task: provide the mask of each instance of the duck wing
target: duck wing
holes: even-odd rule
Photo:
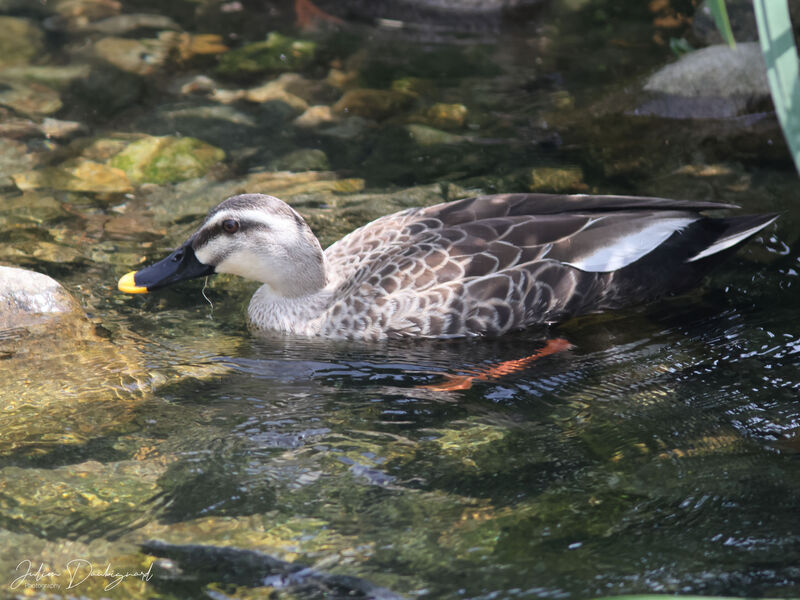
[[[355,231],[325,251],[330,270],[340,278],[328,316],[329,333],[351,331],[358,337],[406,336],[451,337],[500,334],[534,324],[558,321],[578,314],[636,303],[692,286],[715,261],[775,219],[774,215],[712,219],[699,214],[704,209],[734,208],[730,205],[640,197],[530,194],[511,194],[478,197],[390,214]]]

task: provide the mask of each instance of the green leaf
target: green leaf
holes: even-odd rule
[[[735,48],[736,46],[735,40],[732,31],[726,7],[724,0],[709,0],[708,5],[714,19],[716,25],[724,40],[730,47]]]
[[[753,0],[761,47],[765,60],[770,90],[777,115],[797,170],[800,172],[800,67],[792,29],[787,0]]]

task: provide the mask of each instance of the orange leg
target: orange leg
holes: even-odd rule
[[[539,358],[560,352],[571,348],[572,346],[567,340],[560,338],[548,340],[544,347],[535,353],[521,359],[505,361],[498,364],[479,371],[474,371],[466,375],[446,375],[447,379],[444,383],[421,386],[422,388],[437,391],[453,391],[470,389],[474,381],[490,381],[523,370]]]
[[[295,6],[297,25],[303,29],[308,29],[313,28],[316,23],[320,21],[326,21],[338,24],[343,24],[342,20],[327,13],[316,6],[312,0],[295,0]]]

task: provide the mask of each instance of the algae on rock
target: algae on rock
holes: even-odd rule
[[[252,43],[221,55],[217,71],[221,74],[228,75],[250,74],[265,72],[281,72],[296,71],[306,67],[315,57],[316,43],[310,41],[294,39],[272,31],[264,41]]]
[[[153,183],[159,184],[176,182],[203,176],[216,164],[224,160],[225,156],[224,151],[195,138],[188,137],[180,138],[167,136],[163,137],[148,137],[135,141],[109,160],[109,166],[123,170],[134,184]]]

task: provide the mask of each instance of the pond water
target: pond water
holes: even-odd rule
[[[488,18],[401,28],[354,22],[298,29],[292,3],[191,1],[79,0],[41,3],[0,1],[6,40],[0,73],[0,262],[47,273],[77,298],[89,318],[46,332],[0,331],[0,583],[2,595],[161,598],[331,597],[336,575],[340,594],[374,584],[399,595],[438,598],[581,598],[648,593],[800,597],[800,364],[799,186],[769,103],[750,103],[741,114],[693,120],[644,109],[643,79],[674,59],[669,39],[691,38],[691,2],[552,1],[507,20]],[[256,285],[222,275],[136,298],[115,291],[119,275],[157,258],[182,241],[216,202],[242,191],[273,193],[294,205],[326,245],[360,224],[395,210],[483,193],[536,191],[638,194],[736,203],[749,213],[780,212],[781,218],[689,295],[491,340],[371,344],[254,337],[245,327],[244,308]],[[572,347],[461,391],[436,391],[425,386],[532,354],[557,337]],[[313,569],[293,578],[263,567],[266,555]],[[140,547],[153,539],[171,544],[149,554]],[[266,50],[243,51],[273,33]],[[127,576],[115,586],[107,568]]]

